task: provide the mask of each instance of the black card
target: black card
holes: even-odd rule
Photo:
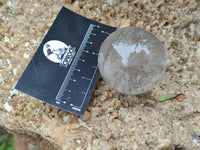
[[[109,34],[113,32],[116,28],[101,24],[97,22],[90,20],[75,13],[63,7],[59,13],[52,26],[49,30],[29,64],[18,82],[15,88],[38,99],[50,104],[54,106],[75,114],[83,115],[87,107],[87,105],[90,99],[96,83],[99,73],[97,65],[98,52],[102,43]]]

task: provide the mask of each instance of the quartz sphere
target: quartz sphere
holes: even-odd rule
[[[100,49],[98,57],[98,65],[100,73],[105,81],[114,89],[121,93],[134,95],[135,94],[145,93],[156,85],[163,75],[165,71],[166,67],[166,57],[165,50],[162,44],[155,35],[141,28],[133,27],[127,27],[116,31],[109,35],[103,43]]]

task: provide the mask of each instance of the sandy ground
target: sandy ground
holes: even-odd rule
[[[12,133],[23,135],[28,140],[39,145],[44,149],[143,149],[147,150],[162,149],[187,149],[196,150],[200,149],[200,70],[200,1],[196,0],[138,0],[128,1],[116,0],[86,1],[76,0],[72,5],[63,0],[58,1],[50,0],[33,1],[21,0],[0,0],[0,85],[0,124]],[[66,7],[84,16],[97,21],[120,28],[130,26],[135,26],[140,27],[152,32],[158,37],[165,47],[167,54],[167,69],[165,75],[159,84],[151,91],[142,95],[133,96],[120,94],[112,89],[100,78],[84,116],[80,117],[66,112],[51,106],[15,90],[14,87],[18,80],[52,23],[62,6]],[[165,94],[173,94],[184,93],[186,97],[181,103],[174,99],[162,103],[158,102],[158,96]]]

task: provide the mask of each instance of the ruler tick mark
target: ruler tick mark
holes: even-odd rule
[[[80,69],[73,69],[75,70],[79,72],[80,72]]]
[[[71,108],[73,109],[80,112],[81,110],[81,109],[74,107]]]
[[[58,101],[55,102],[58,104],[60,104],[60,102]]]
[[[84,77],[81,78],[84,79],[91,81],[91,79]]]
[[[80,60],[79,61],[84,62],[86,61],[82,59],[78,59]]]
[[[73,82],[77,82],[76,81],[75,79],[69,79],[72,80]]]
[[[101,33],[103,33],[108,35],[111,34],[107,32],[102,30]]]
[[[72,97],[67,97],[66,100],[68,100]]]
[[[64,90],[70,93],[72,91],[70,90]]]
[[[96,53],[92,52],[93,55],[99,55]]]
[[[92,44],[94,43],[89,41],[86,43]]]
[[[98,67],[96,66],[91,66],[91,67],[96,69]]]
[[[83,52],[88,53],[89,53],[89,51],[83,50]]]

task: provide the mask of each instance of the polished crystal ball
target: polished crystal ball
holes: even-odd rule
[[[121,93],[134,95],[135,94],[145,93],[156,85],[163,75],[165,71],[166,67],[166,57],[165,50],[163,46],[156,36],[149,32],[143,29],[135,27],[126,27],[128,28],[123,28],[114,32],[106,38],[101,47],[99,53],[98,60],[98,64],[99,70],[104,80],[114,89]]]

